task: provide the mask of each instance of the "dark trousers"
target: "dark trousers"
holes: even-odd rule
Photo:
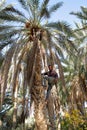
[[[48,83],[48,87],[47,92],[46,99],[48,99],[52,88],[52,84]]]
[[[54,79],[56,78],[52,77],[48,76],[50,77],[47,76],[43,76],[43,81],[42,79],[43,83],[42,81],[43,86],[47,86],[46,82],[48,81],[48,87],[47,92],[46,99],[48,99],[52,88],[53,86],[54,85],[55,85]]]

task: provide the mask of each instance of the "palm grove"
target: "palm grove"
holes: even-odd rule
[[[81,7],[81,12],[71,12],[72,15],[76,15],[81,20],[80,24],[75,23],[76,27],[74,30],[70,27],[68,23],[64,21],[58,21],[57,17],[55,22],[48,22],[51,17],[63,4],[61,1],[50,7],[49,4],[50,0],[43,0],[42,2],[39,0],[18,0],[19,4],[20,4],[21,10],[17,9],[14,4],[6,5],[4,0],[0,4],[0,74],[1,78],[0,91],[0,126],[2,130],[2,128],[9,129],[16,129],[19,127],[20,129],[45,130],[51,129],[60,130],[58,129],[67,130],[74,130],[82,128],[87,128],[87,124],[85,120],[86,118],[86,109],[83,104],[86,102],[87,88],[86,89],[87,77],[87,47],[86,43],[87,29],[87,8]],[[48,102],[46,106],[45,102],[45,98],[44,91],[43,87],[41,83],[42,78],[41,76],[41,72],[43,69],[46,70],[48,64],[56,65],[58,67],[59,75],[58,83],[58,87],[53,90]],[[33,120],[30,118],[33,110]],[[7,123],[4,127],[3,122]],[[77,124],[74,123],[77,119]],[[21,105],[20,109],[17,108]],[[62,113],[66,113],[63,116]],[[20,113],[18,117],[18,112]],[[32,120],[30,123],[30,119]]]

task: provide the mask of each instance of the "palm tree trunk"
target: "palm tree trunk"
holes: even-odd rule
[[[47,130],[47,124],[45,116],[45,108],[44,101],[45,103],[43,87],[41,85],[41,61],[40,50],[39,45],[37,45],[36,56],[35,70],[34,77],[33,85],[31,91],[31,97],[34,101],[35,105],[35,130]]]
[[[55,128],[54,117],[54,99],[52,95],[50,93],[47,105],[48,113],[49,118],[50,126],[52,129],[53,130],[54,126]]]

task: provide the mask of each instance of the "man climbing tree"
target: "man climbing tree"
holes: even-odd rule
[[[48,67],[49,71],[41,74],[44,75],[43,78],[43,86],[46,87],[47,87],[46,84],[46,79],[48,82],[48,86],[47,90],[46,101],[48,100],[50,92],[53,86],[53,85],[57,85],[58,77],[58,75],[56,71],[54,70],[53,69],[53,65],[48,65]]]

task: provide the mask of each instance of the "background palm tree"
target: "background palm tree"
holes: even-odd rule
[[[76,45],[77,51],[74,52],[73,51],[74,55],[65,55],[67,56],[67,60],[64,59],[62,60],[64,64],[64,68],[66,83],[67,83],[66,85],[68,90],[68,94],[69,98],[68,96],[69,101],[67,106],[71,107],[70,108],[70,112],[72,108],[73,109],[78,109],[84,116],[84,104],[87,99],[86,98],[87,89],[86,88],[86,81],[85,83],[86,77],[86,63],[87,65],[86,58],[87,53],[86,46],[86,39],[87,35],[86,22],[87,18],[86,20],[86,11],[87,9],[83,7],[81,7],[81,12],[73,13],[75,12],[70,13],[76,15],[77,17],[81,19],[81,23],[75,23],[76,27],[73,31],[73,40],[72,40]]]

